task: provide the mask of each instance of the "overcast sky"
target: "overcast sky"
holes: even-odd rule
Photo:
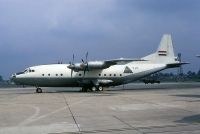
[[[176,52],[181,52],[185,61],[191,62],[191,65],[184,66],[185,71],[190,70],[197,71],[200,67],[200,60],[194,56],[200,53],[200,0],[0,0],[0,75],[7,79],[12,73],[20,71],[30,66],[44,64],[55,63],[59,61],[63,61],[63,63],[67,63],[71,60],[74,52],[76,61],[80,61],[88,50],[89,54],[89,59],[93,60],[112,59],[123,57],[136,58],[142,57],[156,50],[161,38],[164,33],[172,33],[174,45]]]

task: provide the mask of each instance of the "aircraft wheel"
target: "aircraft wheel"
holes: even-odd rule
[[[42,89],[41,88],[37,88],[36,91],[38,93],[42,93]]]
[[[93,91],[97,91],[96,87],[92,87],[92,91],[95,92]]]
[[[101,86],[99,86],[98,89],[99,91],[103,91],[103,87]]]

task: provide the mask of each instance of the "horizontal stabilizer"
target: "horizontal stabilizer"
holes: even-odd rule
[[[183,62],[179,63],[175,63],[167,64],[167,67],[170,68],[180,67],[182,65],[189,64],[191,63],[186,62]]]

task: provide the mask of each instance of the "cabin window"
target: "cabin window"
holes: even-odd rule
[[[41,75],[44,76],[44,74]]]
[[[116,74],[113,75],[116,76]]]
[[[62,76],[63,76],[63,74],[59,74]]]
[[[81,74],[78,75],[81,76]]]
[[[47,75],[50,76],[50,74]]]
[[[106,74],[103,75],[106,76]]]
[[[35,70],[31,70],[31,72],[35,72]]]
[[[98,75],[101,76],[101,74]]]
[[[58,74],[55,75],[58,76]]]
[[[109,75],[112,76],[112,74]]]
[[[119,75],[122,76],[122,74]]]

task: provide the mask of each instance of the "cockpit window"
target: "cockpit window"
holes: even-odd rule
[[[23,72],[20,72],[16,73],[16,75],[19,75],[25,73]]]
[[[35,70],[28,68],[30,69],[25,69],[24,73],[36,72],[35,71]]]
[[[29,71],[29,69],[25,69],[23,73],[28,73]]]
[[[35,70],[28,68],[29,69],[25,69],[23,72],[19,72],[15,74],[17,75],[24,74],[26,73],[35,72]]]

